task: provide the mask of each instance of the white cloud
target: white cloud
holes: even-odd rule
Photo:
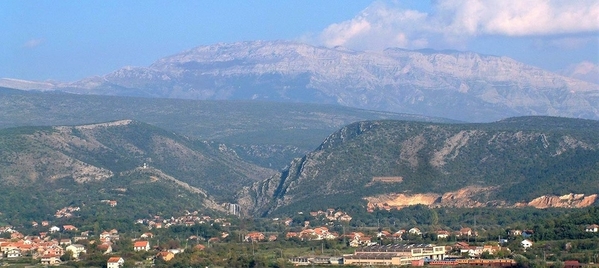
[[[565,69],[559,72],[563,75],[578,79],[589,82],[599,84],[599,65],[586,61],[584,61],[577,64],[570,65]]]
[[[427,14],[412,10],[402,10],[389,6],[382,2],[376,2],[350,20],[330,25],[320,34],[319,38],[322,43],[327,46],[345,46],[358,49],[380,49],[393,46],[406,47],[412,47],[427,44],[426,40],[421,35],[417,33],[418,28],[417,24],[421,24],[426,22]]]
[[[28,48],[33,48],[37,47],[43,43],[44,41],[44,39],[33,39],[29,40],[23,44],[23,47]]]
[[[593,0],[528,0],[524,1],[514,0],[498,0],[494,1],[476,0],[467,1],[461,0],[439,1],[437,7],[439,12],[445,14],[456,14],[447,28],[454,32],[463,30],[471,35],[488,34],[495,35],[516,36],[547,35],[566,34],[595,31],[599,30],[599,1]]]
[[[462,48],[471,38],[484,35],[507,36],[515,37],[530,36],[552,37],[564,39],[558,42],[574,44],[575,40],[567,40],[557,35],[593,33],[599,31],[599,1],[593,0],[496,0],[492,1],[482,0],[446,0],[434,2],[431,12],[402,9],[400,3],[376,1],[352,19],[331,25],[324,29],[318,37],[320,43],[329,46],[345,46],[356,49],[380,49],[388,47],[420,48],[428,46]]]

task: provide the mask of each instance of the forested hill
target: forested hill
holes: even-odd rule
[[[369,121],[350,124],[328,137],[319,148],[300,159],[294,160],[285,171],[246,190],[240,197],[242,203],[257,213],[296,209],[300,206],[317,209],[351,203],[360,203],[368,201],[371,206],[381,205],[398,206],[413,204],[424,204],[434,206],[504,206],[527,205],[531,202],[553,202],[550,196],[543,197],[549,199],[534,199],[546,195],[564,195],[573,193],[566,204],[556,204],[567,207],[581,204],[575,202],[594,202],[594,198],[588,196],[599,193],[599,121],[549,117],[519,117],[486,124],[445,124],[398,121]]]
[[[105,198],[123,201],[120,208],[127,206],[140,212],[145,210],[178,211],[197,209],[220,209],[218,204],[231,200],[230,196],[242,187],[269,176],[273,171],[244,162],[225,146],[194,141],[165,130],[131,119],[86,125],[46,127],[25,127],[0,129],[0,211],[1,215],[21,217],[25,214],[52,213],[59,208],[70,205],[94,204]]]
[[[299,157],[312,150],[328,135],[345,125],[358,121],[388,119],[445,122],[449,120],[416,115],[371,111],[335,105],[254,101],[194,100],[86,95],[52,92],[38,92],[18,90],[0,87],[0,128],[28,126],[78,125],[127,119],[144,122],[197,140],[212,141],[226,145],[246,161],[269,168],[281,169],[295,157]]]

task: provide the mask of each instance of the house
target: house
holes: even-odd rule
[[[42,265],[60,265],[61,263],[60,256],[56,255],[43,255],[40,260]]]
[[[514,230],[509,230],[508,233],[509,236],[513,236],[513,237],[522,235],[522,231],[520,230],[512,229]]]
[[[492,255],[494,255],[502,249],[501,246],[495,245],[484,245],[483,248],[483,252],[487,252]]]
[[[338,221],[343,221],[347,222],[351,221],[352,217],[346,214],[338,218],[340,220]]]
[[[112,252],[112,247],[110,243],[106,243],[106,242],[97,246],[97,249],[103,252],[103,254],[108,254]]]
[[[63,246],[66,246],[71,245],[72,242],[71,239],[65,238],[67,239],[60,239],[59,244]]]
[[[466,253],[468,256],[473,257],[477,257],[481,255],[484,251],[484,248],[480,246],[469,246],[469,247],[464,249],[460,249],[460,253],[462,254]]]
[[[123,267],[124,263],[124,259],[120,257],[116,256],[118,257],[112,257],[108,259],[107,264],[107,268],[118,268]]]
[[[354,236],[354,237],[350,242],[349,244],[351,248],[352,247],[367,246],[372,244],[371,237],[367,236]],[[374,244],[376,244],[375,242]]]
[[[18,258],[22,256],[21,250],[17,248],[11,248],[13,249],[9,249],[6,254],[7,258]]]
[[[465,227],[466,228],[461,228],[459,232],[459,235],[462,236],[473,236],[473,233],[471,228]]]
[[[422,233],[419,228],[415,227],[413,228],[412,228],[407,232],[410,234],[417,235],[421,235]]]
[[[525,238],[529,238],[533,236],[534,232],[533,230],[526,230],[522,232],[522,237]]]
[[[52,226],[49,230],[50,233],[52,233],[60,231],[60,228],[56,226]]]
[[[148,251],[150,249],[150,245],[149,241],[136,241],[134,244],[134,251]]]
[[[67,246],[65,250],[67,251],[71,251],[72,253],[73,258],[78,259],[79,259],[79,255],[82,253],[86,253],[86,250],[84,246],[80,244],[72,244],[68,246]]]
[[[457,249],[467,249],[471,246],[467,243],[465,242],[459,242],[455,243],[453,247]]]
[[[582,267],[582,263],[581,265],[578,260],[568,260],[564,262],[564,268],[580,268]]]
[[[591,224],[593,225],[586,226],[585,231],[586,232],[595,232],[593,233],[599,232],[599,225],[595,224]]]
[[[11,233],[10,237],[12,238],[10,239],[20,239],[24,238],[24,235],[21,233],[17,231],[16,231],[12,233]]]
[[[156,258],[160,259],[167,262],[173,259],[175,255],[173,252],[165,251],[161,251],[163,252],[159,252],[156,256]]]
[[[78,228],[72,225],[63,225],[63,230],[66,231],[77,231],[78,229]]]
[[[41,253],[41,255],[52,255],[61,256],[65,253],[64,252],[63,248],[56,244],[51,243],[43,247],[39,247],[37,251]]]
[[[437,238],[440,239],[444,239],[448,238],[450,234],[449,232],[444,230],[439,230],[441,231],[437,231]]]
[[[521,244],[521,245],[524,249],[529,248],[531,247],[533,243],[531,243],[533,242],[527,239],[526,239],[522,241]]]
[[[259,232],[249,232],[245,237],[245,241],[248,242],[254,242],[261,241],[265,239],[265,235],[263,233]]]
[[[386,238],[391,236],[391,233],[389,231],[383,230],[377,233],[377,238],[382,238],[380,239]]]
[[[145,232],[147,233],[142,233],[144,234],[140,235],[140,238],[145,238],[145,239],[149,238],[153,238],[155,236],[151,233],[149,232]]]
[[[169,249],[168,252],[170,252],[174,254],[177,254],[182,253],[186,250],[183,248],[176,248],[174,249]]]
[[[87,240],[88,238],[89,237],[81,236],[74,236],[73,238],[73,242],[77,242],[83,240]]]
[[[392,238],[395,240],[402,240],[402,237],[403,235],[406,231],[402,229],[403,230],[400,230],[392,234]]]

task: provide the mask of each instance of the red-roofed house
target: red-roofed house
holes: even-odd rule
[[[564,268],[580,268],[582,267],[582,263],[581,265],[578,260],[568,260],[564,262]]]
[[[118,257],[112,257],[108,259],[107,264],[107,268],[119,268],[123,266],[124,264],[124,260],[123,258],[116,256]]]
[[[78,229],[78,228],[72,225],[64,225],[63,228],[64,231],[77,231]]]
[[[175,257],[175,254],[171,252],[167,251],[162,251],[157,254],[156,257],[161,259],[167,262],[171,260]]]
[[[98,244],[97,249],[103,252],[103,254],[108,254],[112,252],[112,247],[110,243],[103,243],[99,245]]]
[[[149,241],[136,241],[134,244],[134,251],[148,251],[150,249],[150,245]]]
[[[245,241],[248,242],[254,242],[261,241],[265,239],[265,235],[263,233],[259,232],[249,232],[245,237]]]

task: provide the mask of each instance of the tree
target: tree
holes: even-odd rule
[[[64,262],[73,260],[74,259],[73,256],[73,252],[70,250],[66,251],[60,258],[60,260]]]

